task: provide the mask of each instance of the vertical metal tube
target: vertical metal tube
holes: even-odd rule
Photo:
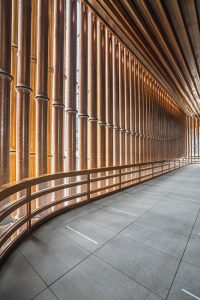
[[[11,39],[12,17],[12,0],[2,0],[0,3],[0,39],[1,43],[0,50],[0,185],[10,182],[10,84],[12,79],[11,74]],[[3,205],[1,202],[0,207]]]
[[[87,80],[88,58],[88,14],[87,7],[81,1],[80,6],[79,14],[80,18],[80,27],[79,32],[80,36],[79,51],[79,120],[80,124],[79,131],[79,169],[87,169],[87,140],[88,106],[88,93]]]
[[[120,46],[119,53],[119,92],[120,90],[119,99],[120,117],[120,164],[123,165],[125,164],[125,112],[124,93],[124,48],[121,44]]]
[[[47,120],[48,98],[48,0],[38,0],[38,17],[37,22],[38,26],[37,30],[38,34],[37,39],[37,63],[36,86],[36,94],[35,98],[36,102],[36,175],[38,176],[47,173]]]
[[[99,20],[98,24],[97,43],[97,91],[98,113],[98,166],[99,168],[107,166],[106,165],[106,76],[108,75],[106,71],[106,60],[105,56],[106,52],[105,37],[105,27]]]
[[[130,69],[130,55],[128,51],[126,51],[125,54],[125,63],[124,67],[125,81],[125,131],[125,164],[130,164],[130,73],[129,75]]]
[[[30,85],[30,76],[31,54],[31,1],[19,0],[18,5],[18,48],[17,71],[17,83],[16,87],[17,95],[17,102],[16,109],[17,107],[16,118],[16,179],[18,180],[29,177],[29,131],[30,97],[31,90]],[[25,208],[20,208],[22,209],[18,209],[17,216],[18,218],[22,216],[26,212]]]
[[[107,166],[109,167],[113,165],[113,86],[112,65],[112,37],[111,33],[107,30],[106,37],[106,100],[107,120],[107,132],[106,136],[107,146]]]
[[[88,164],[88,168],[97,168],[97,121],[98,123],[97,114],[97,23],[96,16],[90,11],[89,17],[89,21],[88,26],[89,24],[88,33],[89,33],[88,40],[88,113],[89,117],[88,121],[88,155],[89,159]],[[97,185],[96,183],[91,184],[91,189],[95,189]],[[96,177],[96,174],[91,176],[92,177]]]
[[[64,12],[65,6],[64,0],[54,0],[54,41],[53,62],[54,66],[53,81],[53,93],[52,97],[53,103],[52,111],[53,127],[52,147],[53,157],[53,172],[55,173],[63,171],[63,152],[64,148],[63,133],[63,128],[64,106],[64,62],[63,64],[64,56]],[[58,191],[54,195],[55,200],[61,198],[63,195],[62,191]],[[55,185],[62,184],[62,180],[56,180]],[[60,204],[57,208],[62,206]]]
[[[49,0],[38,0],[37,27],[37,60],[36,83],[36,94],[35,98],[36,102],[36,177],[47,173],[47,124],[48,98],[48,6]],[[38,207],[41,205],[46,203],[46,197],[42,197],[36,201],[36,206]],[[44,183],[43,185],[40,185],[41,189],[45,187]]]
[[[119,117],[119,44],[117,40],[113,37],[113,122],[114,126],[113,131],[113,158],[113,162],[114,166],[118,166],[120,163],[120,148],[119,144],[120,140],[120,136]]]
[[[65,108],[66,112],[67,142],[66,146],[67,160],[66,159],[67,166],[67,170],[70,171],[76,170],[76,116],[77,112],[76,105],[76,79],[77,69],[76,65],[77,61],[77,0],[68,0],[67,3],[68,4],[67,9],[67,43],[66,48],[67,56],[66,60],[67,72],[67,83],[66,102],[66,106]]]

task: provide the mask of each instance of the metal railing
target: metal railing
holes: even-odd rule
[[[107,195],[117,192],[145,181],[180,168],[188,164],[186,157],[177,159],[151,162],[129,165],[92,169],[47,175],[36,178],[31,178],[23,180],[19,182],[4,185],[0,187],[0,202],[1,206],[0,213],[0,246],[1,250],[0,255],[1,259],[5,258],[12,249],[22,238],[30,234],[33,229],[56,215]]]

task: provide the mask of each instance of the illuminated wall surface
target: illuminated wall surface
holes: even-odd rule
[[[184,98],[181,104],[164,88],[155,71],[155,77],[136,56],[119,38],[117,30],[113,32],[109,26],[103,22],[85,1],[67,0],[40,0],[36,1],[18,0],[1,0],[0,5],[0,176],[0,237],[1,257],[23,233],[30,233],[34,225],[84,201],[89,201],[106,193],[113,192],[184,166],[190,162],[194,163],[199,161],[200,147],[200,122],[193,112],[187,115],[188,108],[183,109]],[[24,181],[20,189],[16,184],[12,190],[2,185],[34,176],[38,179]],[[55,175],[55,173],[73,171],[70,175]],[[51,174],[42,181],[38,177],[45,174]],[[74,171],[90,169],[81,173]]]
[[[1,33],[2,46],[0,50],[1,120],[1,131],[0,184],[42,174],[75,169],[107,166],[167,159],[185,155],[185,137],[186,119],[183,113],[175,106],[174,101],[142,64],[90,9],[83,4],[75,1],[3,1],[1,13],[5,14],[6,31]],[[8,12],[12,8],[12,16]]]

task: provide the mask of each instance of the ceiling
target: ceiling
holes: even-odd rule
[[[93,7],[100,16],[139,59],[153,74],[175,100],[178,105],[187,115],[200,116],[200,0],[87,0],[88,4]]]

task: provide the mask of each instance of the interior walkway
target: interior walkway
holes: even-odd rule
[[[59,216],[41,227],[13,253],[5,263],[0,274],[0,300],[44,299],[91,300],[108,300],[121,299],[150,300],[167,299],[171,300],[200,299],[200,170],[200,165],[191,165],[182,169],[121,192]]]

